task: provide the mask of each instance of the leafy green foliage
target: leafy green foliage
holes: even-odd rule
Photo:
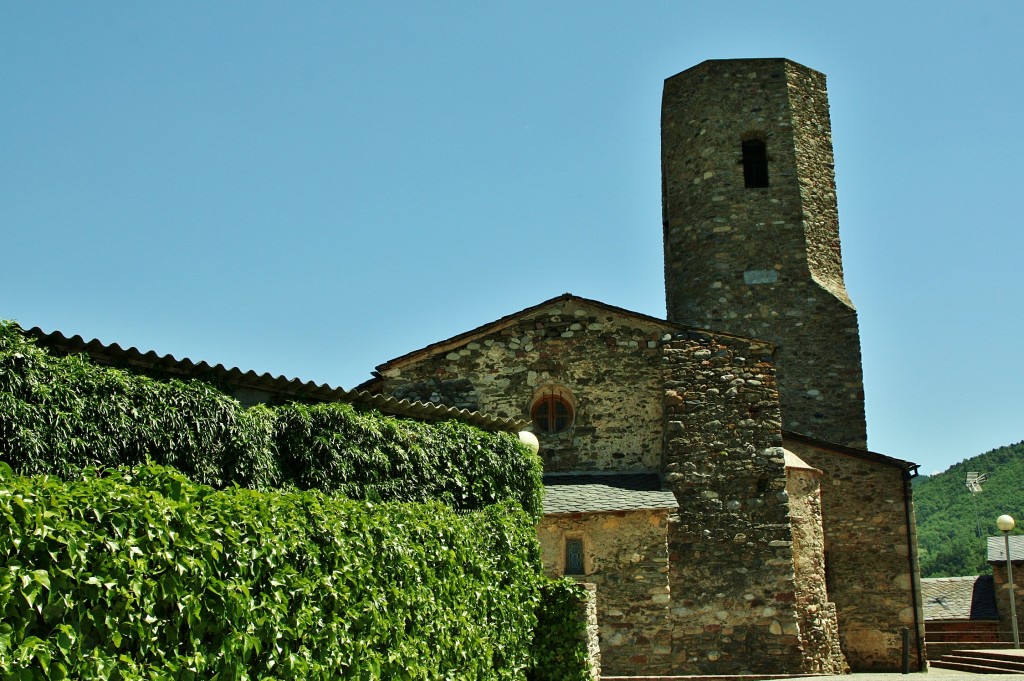
[[[381,417],[375,413],[360,412],[346,404],[305,405],[293,403],[278,408],[278,438],[276,443],[284,478],[303,489],[320,489],[356,498],[411,501],[440,500],[454,508],[478,508],[505,500],[511,492],[526,511],[539,518],[541,507],[539,458],[522,455],[518,439],[505,434],[495,435],[451,421],[435,424]]]
[[[544,581],[541,590],[540,605],[537,612],[538,622],[537,632],[534,642],[534,667],[527,676],[530,681],[590,681],[591,677],[588,662],[587,635],[587,623],[581,614],[587,595],[585,587],[568,578]]]
[[[538,679],[585,679],[585,661],[577,648],[578,615],[569,586],[556,587],[540,604],[540,552],[532,524],[541,514],[541,462],[510,435],[489,433],[455,422],[431,425],[334,404],[241,407],[240,403],[200,381],[162,381],[92,364],[85,356],[56,357],[33,345],[14,323],[0,323],[0,551],[0,670],[6,678],[163,679],[220,678],[519,679],[529,667]],[[122,469],[98,476],[95,469]],[[316,490],[352,498],[331,498]]]
[[[235,487],[221,491],[195,484],[170,469],[152,466],[64,483],[54,477],[19,477],[0,464],[0,556],[0,670],[7,678],[168,679],[323,678],[396,679],[520,679],[529,665],[539,586],[539,550],[531,518],[510,502],[460,516],[442,504],[378,504],[328,497],[320,492],[264,493]]]
[[[1024,519],[1024,499],[1019,491],[1024,487],[1024,442],[998,448],[966,460],[916,483],[913,489],[922,577],[966,576],[991,573],[990,567],[986,562],[986,537],[1000,534],[995,525],[995,519],[1001,514],[1010,514],[1021,523]],[[965,485],[967,471],[975,471],[989,475],[982,492],[972,495]]]
[[[223,486],[225,474],[235,469],[237,454],[235,437],[245,430],[245,420],[236,402],[203,382],[158,381],[109,368],[95,366],[82,356],[55,358],[28,342],[15,326],[0,327],[0,452],[18,471],[27,474],[50,473],[70,478],[89,466],[107,467],[142,461],[151,454],[159,454],[161,462],[187,473],[193,480]]]
[[[440,500],[459,510],[474,510],[511,498],[536,519],[541,513],[541,462],[508,433],[487,433],[460,423],[425,424],[358,410],[347,404],[290,405],[244,409],[237,401],[201,381],[158,380],[92,364],[84,356],[54,357],[28,340],[14,323],[0,323],[0,456],[20,474],[52,474],[71,480],[87,467],[135,466],[148,461],[173,467],[198,483],[222,488],[233,484],[254,489],[290,488],[319,489],[356,498],[402,501]]]

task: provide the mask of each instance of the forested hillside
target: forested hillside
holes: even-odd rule
[[[1013,445],[1004,446],[966,460],[941,473],[922,479],[914,485],[914,497],[917,519],[922,577],[964,576],[991,573],[985,561],[985,537],[998,534],[994,521],[1001,514],[1011,514],[1018,522],[1019,531],[1024,531],[1024,441]],[[988,475],[980,493],[972,494],[965,485],[969,470]]]

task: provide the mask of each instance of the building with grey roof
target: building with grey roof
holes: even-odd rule
[[[359,389],[404,400],[437,403],[505,418],[527,419],[540,442],[546,474],[545,513],[538,529],[546,571],[595,584],[603,673],[614,675],[831,673],[901,669],[903,627],[910,628],[912,668],[924,669],[924,630],[910,484],[916,465],[868,450],[857,314],[843,283],[828,106],[824,75],[784,59],[709,60],[666,80],[662,105],[662,195],[666,318],[655,317],[566,292],[383,362]]]
[[[294,400],[351,402],[418,419],[456,418],[492,430],[532,429],[540,441],[545,470],[545,512],[538,529],[546,572],[595,584],[603,672],[610,675],[826,674],[901,669],[904,629],[910,629],[911,668],[925,670],[924,625],[910,482],[917,465],[868,450],[858,320],[843,279],[829,110],[824,75],[787,59],[708,60],[666,80],[662,105],[662,225],[649,225],[664,237],[665,319],[565,293],[386,361],[353,392],[39,332],[48,346],[162,375],[208,378],[245,403]],[[630,277],[610,263],[595,263],[613,277]],[[483,281],[480,286],[515,285]]]
[[[934,621],[943,620],[947,621],[998,620],[998,610],[996,606],[994,582],[991,575],[974,576],[934,578],[922,578],[922,597],[925,620]]]

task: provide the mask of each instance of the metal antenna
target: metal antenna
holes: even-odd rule
[[[966,475],[966,485],[971,494],[973,504],[976,518],[976,534],[977,538],[981,538],[980,519],[977,507],[976,494],[983,491],[981,486],[987,479],[987,474],[981,473],[974,471],[969,471]]]

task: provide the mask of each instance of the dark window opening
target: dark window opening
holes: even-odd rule
[[[573,412],[570,403],[563,396],[556,394],[546,394],[536,401],[531,412],[531,418],[537,431],[550,434],[562,432],[568,429],[572,421]]]
[[[669,227],[668,204],[669,206],[668,197],[668,188],[666,174],[665,170],[663,168],[662,177],[662,196],[663,200],[662,204],[663,210],[663,236],[667,236]]]
[[[584,564],[583,540],[577,538],[575,539],[566,539],[565,544],[565,574],[570,575],[584,575]]]
[[[751,139],[742,142],[742,157],[745,188],[761,188],[769,186],[768,171],[768,162],[765,141],[760,139]]]

